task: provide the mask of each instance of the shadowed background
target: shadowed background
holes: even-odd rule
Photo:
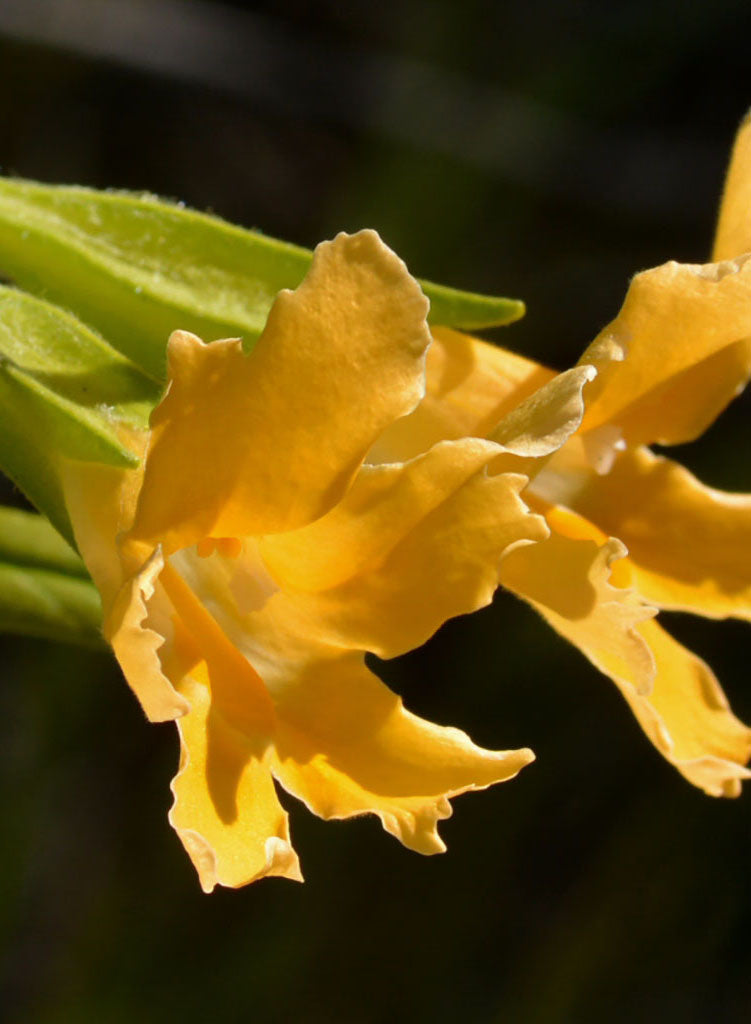
[[[4,838],[0,855],[3,1006],[13,1022],[248,1021],[375,1024],[385,1021],[745,1021],[751,1008],[751,884],[747,871],[751,818],[750,798],[717,802],[692,789],[650,748],[613,686],[518,602],[500,594],[490,609],[447,625],[425,649],[378,668],[414,712],[462,727],[485,747],[533,746],[539,760],[512,783],[455,800],[455,816],[441,827],[449,853],[429,860],[405,851],[371,818],[326,825],[284,795],[307,881],[303,887],[276,880],[206,897],[165,817],[178,748],[173,726],[149,726],[108,656],[22,639],[0,638],[0,755]],[[751,13],[745,0],[691,6],[677,0],[633,0],[621,4],[434,0],[382,0],[377,4],[271,2],[246,5],[188,0],[0,0],[0,166],[3,172],[54,182],[148,189],[309,247],[343,229],[376,227],[419,277],[526,299],[529,315],[497,338],[552,365],[566,367],[617,310],[632,273],[667,260],[706,260],[732,132],[749,104],[748,49]],[[740,716],[751,721],[746,626],[672,615],[665,622],[713,664]],[[750,402],[741,398],[700,442],[675,453],[709,484],[751,490],[747,445]],[[5,483],[3,500],[22,501]]]

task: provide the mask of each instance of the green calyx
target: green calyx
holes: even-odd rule
[[[99,191],[0,178],[0,276],[16,287],[0,286],[0,468],[48,519],[0,508],[0,629],[89,643],[99,643],[99,597],[71,549],[74,537],[63,494],[61,471],[66,459],[89,461],[125,468],[138,465],[133,437],[147,429],[149,414],[161,397],[165,376],[167,338],[176,329],[190,330],[206,340],[241,336],[249,349],[260,334],[278,291],[298,287],[310,265],[313,253],[149,195]],[[510,323],[525,314],[523,303],[420,282],[431,304],[430,323],[471,330]]]
[[[0,179],[0,271],[24,288],[72,310],[153,379],[163,381],[166,339],[175,328],[190,330],[206,340],[241,336],[249,346],[260,335],[277,292],[284,288],[296,288],[307,273],[313,253],[153,196],[46,185],[12,179]],[[431,304],[430,323],[472,330],[510,323],[525,314],[523,302],[474,294],[422,281]]]
[[[104,646],[100,631],[101,619],[101,605],[98,592],[88,577],[83,562],[42,516],[10,508],[0,507],[0,631],[28,635],[93,647]]]
[[[0,286],[0,406],[3,412],[0,434],[0,467],[71,542],[73,538],[59,482],[60,461],[65,458],[99,462],[124,467],[137,465],[138,461],[122,439],[124,429],[144,429],[161,389],[89,328],[62,309],[14,289]]]

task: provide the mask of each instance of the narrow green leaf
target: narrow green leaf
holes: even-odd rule
[[[45,519],[39,515],[14,509],[0,507],[0,632],[24,634],[93,647],[104,645],[101,635],[101,603],[95,586],[88,578],[82,561]]]
[[[82,559],[42,515],[0,505],[0,563],[42,569],[89,581],[88,571]]]
[[[207,340],[240,335],[250,345],[262,330],[275,295],[282,288],[296,288],[309,268],[311,252],[152,196],[45,185],[13,179],[0,179],[0,271],[28,290],[73,310],[155,380],[163,380],[166,339],[175,328],[189,329]],[[476,329],[508,323],[524,315],[524,305],[517,301],[472,294],[422,282],[431,304],[431,323]]]
[[[526,311],[523,301],[471,293],[422,280],[421,285],[431,304],[429,319],[431,324],[448,326],[470,330],[479,330],[490,327],[507,325],[523,317]]]
[[[121,442],[118,431],[123,425],[145,428],[149,413],[159,396],[159,388],[136,367],[79,321],[59,308],[14,289],[0,286],[0,407],[3,411],[0,432],[0,467],[69,540],[73,539],[59,484],[57,472],[61,456],[96,461],[116,466],[132,466],[138,461]]]

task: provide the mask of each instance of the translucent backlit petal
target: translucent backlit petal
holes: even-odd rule
[[[287,816],[279,804],[270,772],[271,748],[276,717],[267,692],[255,670],[230,642],[205,608],[172,566],[166,566],[161,580],[176,617],[175,637],[163,656],[164,668],[191,707],[189,712],[179,723],[181,746],[181,767],[173,783],[175,801],[169,817],[196,866],[204,889],[209,892],[216,884],[236,887],[270,874],[300,880],[298,861],[290,845]]]
[[[302,881],[297,858],[290,844],[288,818],[278,800],[269,766],[268,751],[256,746],[220,715],[213,713],[205,668],[196,666],[181,688],[191,705],[191,712],[178,723],[181,743],[181,767],[172,784],[174,803],[170,813],[170,821],[180,837],[196,868],[203,890],[210,893],[216,884],[238,887],[263,877],[275,875]]]
[[[526,478],[507,474],[487,476],[481,467],[494,447],[486,442],[456,442],[459,456],[462,448],[478,448],[452,464],[453,442],[439,446],[411,464],[366,468],[333,521],[341,525],[341,534],[321,521],[310,526],[307,538],[291,537],[287,547],[280,538],[258,544],[277,580],[260,580],[255,569],[259,600],[246,600],[244,557],[237,564],[216,554],[204,560],[188,549],[173,556],[174,564],[229,636],[254,664],[263,656],[252,637],[265,629],[259,616],[261,610],[302,638],[391,657],[421,644],[448,619],[488,604],[497,585],[498,565],[505,552],[548,535],[543,518],[530,513],[518,496]],[[374,524],[392,514],[379,543],[354,517],[370,504]],[[341,535],[341,548],[328,566],[325,553],[334,546]],[[441,468],[441,455],[449,456]],[[412,492],[413,502],[404,501]],[[249,565],[256,560],[248,553]]]
[[[640,695],[629,685],[615,679],[645,732],[658,750],[693,784],[703,789],[708,795],[734,797],[741,793],[741,780],[751,778],[751,773],[744,767],[751,756],[751,731],[733,715],[717,679],[705,662],[676,641],[655,620],[640,624],[639,632],[647,643],[656,663],[655,683],[650,695]]]
[[[751,111],[744,118],[737,134],[726,179],[723,197],[720,209],[712,259],[717,261],[731,259],[751,250]]]
[[[186,713],[188,706],[162,671],[159,653],[170,622],[159,621],[157,629],[151,620],[154,610],[152,602],[163,565],[161,551],[132,547],[126,556],[117,544],[118,534],[132,522],[142,475],[141,470],[123,470],[95,463],[66,462],[61,471],[67,506],[73,522],[77,545],[102,596],[104,617],[103,630],[105,638],[111,645],[126,678],[150,722],[172,720]],[[138,443],[134,437],[133,451]]]
[[[166,628],[156,629],[149,623],[149,605],[154,595],[158,578],[164,567],[161,550],[157,549],[144,565],[120,590],[104,623],[104,635],[112,647],[125,676],[150,721],[168,721],[184,715],[188,710],[189,704],[175,689],[163,671],[159,652],[165,640]]]
[[[623,558],[626,552],[621,542],[606,537],[584,520],[565,509],[546,507],[535,502],[535,506],[544,510],[552,534],[546,541],[513,551],[501,564],[500,578],[503,585],[533,605],[553,628],[581,650],[599,670],[610,676],[626,679],[640,692],[650,692],[655,671],[654,660],[638,629],[638,625],[655,613],[645,606],[628,586],[628,577],[623,575]]]
[[[516,353],[447,328],[433,328],[433,341],[426,360],[426,393],[424,399],[411,415],[392,424],[379,439],[369,456],[370,462],[403,461],[414,457],[438,442],[467,436],[486,437],[493,431],[503,417],[555,376],[554,372]]]
[[[422,644],[446,619],[488,604],[497,585],[497,568],[503,554],[514,545],[541,539],[548,533],[541,517],[530,514],[518,495],[527,479],[509,474],[487,476],[485,466],[498,452],[492,443],[470,439],[442,443],[409,463],[363,467],[347,496],[329,515],[299,531],[262,540],[260,548],[267,565],[284,592],[272,601],[299,624],[300,630],[337,645],[370,650],[387,658]]]
[[[65,461],[60,470],[66,504],[74,529],[76,544],[102,597],[105,614],[131,571],[135,571],[141,563],[125,566],[117,542],[119,534],[131,525],[142,481],[142,469],[125,470],[97,463]],[[147,437],[132,435],[130,448],[139,456],[145,448]]]
[[[430,340],[425,320],[428,303],[402,263],[371,230],[319,245],[305,282],[294,292],[280,292],[263,334],[250,356],[244,356],[239,341],[227,340],[205,345],[191,335],[179,332],[171,337],[169,351],[170,389],[152,419],[152,436],[133,536],[154,543],[160,539],[168,552],[210,536],[235,537],[286,530],[312,521],[330,509],[343,494],[367,451],[385,427],[414,408],[423,393],[424,354]]]
[[[262,538],[259,546],[265,563],[281,586],[311,591],[327,589],[342,583],[380,563],[406,535],[421,527],[426,517],[487,466],[498,453],[497,445],[478,439],[466,438],[459,441],[441,443],[410,462],[363,466],[342,501],[324,517],[298,530]]]
[[[265,843],[272,815],[265,795],[257,813],[251,794],[265,767],[269,766],[283,786],[323,817],[347,817],[368,812],[379,815],[386,829],[411,848],[427,853],[443,850],[435,824],[450,813],[448,798],[470,789],[480,789],[512,777],[534,757],[529,750],[494,752],[479,749],[460,731],[433,725],[405,711],[400,700],[365,667],[361,653],[312,641],[276,595],[261,610],[242,616],[230,609],[228,560],[217,553],[205,560],[185,549],[176,555],[167,571],[167,592],[180,619],[179,642],[169,650],[178,652],[178,668],[166,666],[171,677],[185,680],[179,685],[192,704],[191,712],[178,724],[191,756],[175,782],[178,809],[171,818],[180,831],[203,836],[198,870],[206,870],[206,848],[211,847],[210,868],[225,858],[231,865],[252,854],[252,870],[266,874]],[[226,885],[250,880],[249,860],[240,873],[228,867],[218,877]],[[244,854],[243,830],[253,836],[261,837],[251,844],[256,853]],[[287,841],[279,826],[271,837]]]
[[[554,377],[505,416],[490,433],[490,437],[503,446],[509,452],[527,459],[539,459],[558,450],[580,426],[584,412],[583,388],[597,376],[593,366],[579,365]]]
[[[651,611],[630,586],[635,578],[622,543],[605,537],[596,526],[566,509],[549,509],[547,519],[552,531],[549,541],[513,552],[502,565],[502,581],[531,603],[556,630],[582,650],[587,657],[616,683],[652,743],[687,779],[711,795],[736,796],[740,791],[740,780],[751,776],[744,766],[751,755],[751,731],[732,714],[718,682],[706,664],[667,634],[651,617]]]
[[[421,645],[448,619],[489,604],[498,581],[498,566],[505,552],[543,538],[548,533],[542,518],[530,514],[518,495],[527,478],[504,473],[494,477],[476,476],[427,516],[420,528],[408,533],[378,566],[331,589],[309,593],[288,591],[274,599],[299,629],[330,643],[347,648],[367,649],[382,657],[390,658]]]
[[[577,497],[577,509],[606,532],[620,537],[628,548],[636,585],[643,598],[661,607],[694,612],[705,616],[720,618],[728,616],[751,619],[751,495],[729,494],[704,486],[691,473],[673,461],[655,455],[643,447],[620,455],[607,477],[591,476],[587,487]]]
[[[275,701],[279,724],[274,772],[282,785],[323,818],[346,818],[365,813],[378,814],[384,828],[408,847],[426,855],[446,849],[436,830],[437,822],[451,815],[449,798],[469,790],[482,789],[515,776],[534,757],[530,750],[491,752],[475,746],[464,732],[424,721],[404,709],[401,700],[368,671],[359,655],[331,650],[327,656],[322,649],[320,657],[311,657],[301,668],[294,664],[288,686],[278,687]]]
[[[751,371],[751,257],[740,257],[727,263],[692,266],[672,262],[639,274],[633,279],[620,313],[584,353],[581,362],[597,366],[599,376],[589,391],[582,431],[593,431],[605,425],[617,427],[628,444],[677,444],[699,436],[746,383]]]

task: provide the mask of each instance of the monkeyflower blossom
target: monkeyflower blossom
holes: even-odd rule
[[[706,663],[672,637],[654,618],[659,609],[679,610],[713,618],[751,619],[751,495],[725,493],[705,485],[678,463],[650,451],[649,444],[674,445],[696,439],[743,388],[751,372],[751,120],[747,119],[738,136],[720,214],[713,263],[701,266],[670,263],[635,275],[618,317],[599,334],[580,360],[599,371],[584,392],[585,414],[578,430],[548,459],[515,466],[531,478],[523,498],[545,518],[552,534],[545,542],[514,551],[501,563],[500,582],[526,600],[616,683],[652,744],[690,781],[711,795],[738,796],[751,752],[751,731],[732,714],[718,681]],[[466,433],[501,438],[510,411],[554,375],[532,361],[457,332],[441,330],[428,355],[427,398],[410,417],[395,425],[380,441],[383,456],[409,458],[440,440]],[[507,455],[504,468],[515,468]]]
[[[527,477],[494,469],[512,450],[533,459],[550,453],[582,418],[581,389],[595,372],[586,366],[561,375],[516,414],[503,443],[469,436],[442,441],[407,460],[380,461],[369,452],[384,430],[418,406],[424,394],[427,301],[401,261],[370,230],[319,245],[310,272],[296,292],[280,292],[259,342],[248,356],[235,339],[208,343],[179,330],[168,340],[168,392],[153,414],[148,436],[129,438],[142,457],[138,471],[72,462],[65,469],[65,495],[78,544],[104,600],[104,632],[149,720],[177,720],[182,752],[170,817],[208,892],[217,884],[236,887],[267,875],[302,878],[274,781],[325,819],[372,813],[407,847],[427,855],[444,850],[436,823],[450,814],[449,798],[511,778],[534,757],[530,750],[487,751],[456,729],[434,725],[411,714],[363,663],[366,650],[387,659],[420,645],[448,618],[488,604],[498,581],[499,563],[518,547],[545,539],[549,529],[518,497]]]

